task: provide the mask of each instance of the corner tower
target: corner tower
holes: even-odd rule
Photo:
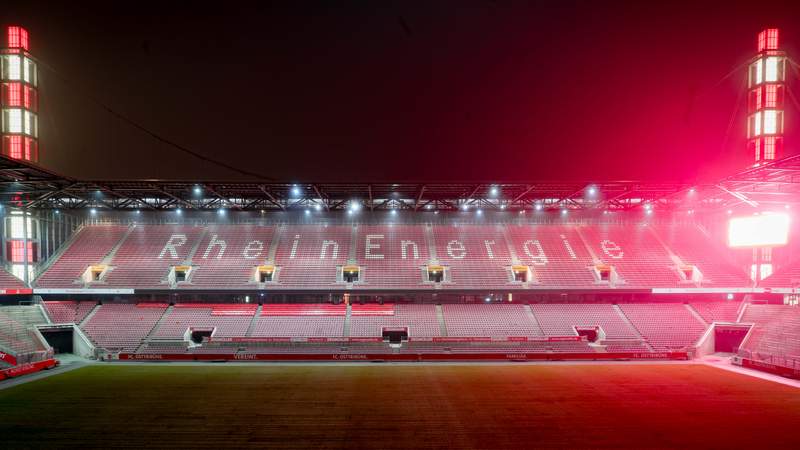
[[[784,109],[786,54],[779,49],[779,30],[775,28],[770,28],[762,31],[758,34],[757,45],[758,53],[749,65],[748,74],[748,121],[747,132],[749,153],[754,156],[755,165],[783,157],[784,133]]]
[[[0,126],[1,151],[3,155],[16,159],[38,163],[39,152],[38,131],[38,72],[37,63],[29,52],[30,42],[27,30],[18,26],[8,26],[5,31],[4,40],[0,49]]]

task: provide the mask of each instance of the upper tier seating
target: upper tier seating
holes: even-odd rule
[[[160,326],[154,335],[158,338],[169,338],[182,339],[187,330],[191,327],[206,328],[214,328],[213,338],[246,336],[247,331],[258,306],[254,304],[222,304],[218,305],[206,304],[178,303],[162,321]]]
[[[96,305],[96,303],[88,301],[84,302],[68,301],[45,301],[44,305],[52,322],[56,324],[67,323],[71,323],[80,324]]]
[[[544,334],[548,336],[568,336],[577,334],[575,327],[589,327],[600,326],[606,334],[606,339],[638,339],[639,337],[636,332],[619,314],[611,304],[535,304],[531,307]]]
[[[107,225],[93,225],[81,227],[67,251],[37,279],[35,283],[37,287],[47,288],[54,287],[77,287],[83,283],[80,278],[89,266],[102,263],[104,258],[122,238],[129,228],[125,226]]]
[[[532,315],[525,311],[525,305],[513,304],[443,304],[443,313],[448,336],[459,337],[489,337],[495,339],[504,339],[508,337],[540,337],[544,335]]]
[[[99,347],[124,351],[134,351],[141,343],[143,339],[147,336],[166,310],[167,306],[162,304],[111,304],[102,304],[97,311],[82,328],[89,338]]]
[[[359,225],[357,229],[357,243],[356,250],[363,283],[355,284],[360,288],[373,288],[377,287],[393,289],[406,288],[419,288],[423,283],[423,273],[422,269],[428,262],[430,258],[423,226],[405,225],[377,226],[373,225]]]
[[[725,250],[718,245],[696,225],[689,224],[653,225],[654,230],[670,249],[683,263],[696,266],[703,275],[702,285],[708,285],[726,287],[751,287],[752,282],[747,274],[733,263],[730,258],[725,255]]]
[[[242,225],[218,225],[209,227],[207,232],[193,258],[192,262],[195,267],[192,272],[190,286],[201,288],[238,288],[255,284],[255,267],[264,264],[267,258],[267,254],[273,238],[273,228],[264,226]]]
[[[105,278],[105,284],[109,286],[133,288],[162,288],[169,287],[165,282],[169,274],[169,267],[186,263],[190,252],[195,246],[205,230],[205,228],[181,225],[138,225],[131,233],[117,251],[112,260],[113,269]]]
[[[543,286],[562,287],[592,287],[595,283],[595,279],[590,269],[593,262],[591,257],[574,227],[570,226],[548,225],[508,225],[507,230],[517,257],[521,264],[528,265],[531,269],[535,280]]]
[[[433,225],[433,232],[437,261],[449,268],[449,283],[444,285],[449,287],[470,288],[493,286],[510,286],[510,272],[505,268],[511,265],[509,250],[502,232],[502,228],[498,226],[466,225],[457,226],[453,225]]]
[[[350,246],[352,238],[352,226],[298,225],[280,227],[280,239],[275,258],[275,262],[279,267],[277,278],[279,284],[283,287],[308,288],[331,288],[337,285],[337,267],[347,264],[349,258]]]
[[[678,268],[680,263],[696,265],[703,275],[701,285],[709,283],[716,287],[748,287],[751,283],[697,227],[681,225],[659,225],[656,230],[641,224],[621,224],[427,225],[378,225],[357,224],[353,225],[282,225],[278,226],[232,225],[189,226],[183,225],[136,225],[122,242],[126,228],[94,225],[84,227],[68,249],[39,279],[38,286],[53,288],[72,288],[88,265],[101,262],[119,242],[103,281],[89,283],[93,287],[152,289],[171,289],[170,266],[191,265],[187,281],[177,282],[177,289],[251,289],[257,286],[255,268],[260,265],[275,265],[274,281],[266,283],[269,290],[324,290],[349,286],[337,275],[344,265],[359,265],[359,280],[351,285],[355,290],[428,289],[551,289],[572,288],[609,289],[608,283],[599,281],[594,265],[604,263],[614,267],[621,281],[616,287],[644,290],[661,287],[697,287],[693,281],[685,281]],[[426,281],[425,266],[437,262],[445,267],[448,273],[443,283],[436,285]],[[532,276],[526,284],[513,281],[511,265],[527,266]]]
[[[595,226],[580,227],[580,231],[599,260],[606,264],[614,266],[617,273],[624,281],[626,287],[664,287],[675,286],[680,280],[676,265],[672,260],[667,252],[654,236],[648,226],[642,225],[625,225],[600,224]]]
[[[353,305],[353,312],[350,323],[350,337],[381,337],[383,328],[408,328],[409,337],[413,338],[441,336],[435,305],[427,304],[414,304],[406,305],[394,305],[393,315],[360,315],[355,312],[359,305]]]
[[[620,304],[622,311],[645,339],[656,351],[679,350],[694,345],[704,332],[707,327],[702,323],[686,308],[686,305],[678,303],[666,303],[664,304]]]

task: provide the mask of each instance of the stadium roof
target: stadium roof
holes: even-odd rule
[[[355,205],[367,210],[431,210],[452,211],[464,209],[509,210],[535,209],[604,210],[620,211],[641,208],[716,212],[732,209],[789,207],[800,203],[800,154],[742,171],[713,184],[653,183],[637,181],[584,182],[468,183],[416,182],[334,183],[253,181],[81,180],[60,175],[36,165],[0,156],[0,182],[3,186],[0,201],[10,207],[45,209],[67,209],[100,208],[114,210],[168,210],[180,208],[191,210],[214,210],[218,209],[279,211],[309,209],[344,210]]]

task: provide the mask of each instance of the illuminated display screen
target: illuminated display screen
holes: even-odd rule
[[[788,242],[789,226],[790,220],[788,215],[784,214],[765,214],[763,215],[733,218],[729,220],[728,229],[728,245],[731,247],[770,247],[786,245]]]

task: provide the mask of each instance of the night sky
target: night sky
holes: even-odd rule
[[[2,2],[0,23],[17,23],[30,29],[32,53],[41,60],[41,164],[66,175],[88,178],[242,179],[242,175],[193,158],[150,137],[106,111],[97,102],[194,151],[273,179],[289,181],[390,181],[681,180],[708,181],[743,167],[752,160],[745,149],[744,63],[755,53],[756,33],[766,26],[781,27],[781,46],[795,56],[800,46],[800,5],[799,1],[740,2],[529,2],[456,0],[445,2],[291,2],[237,6],[225,1],[200,7],[191,2],[113,2],[54,6],[32,2]],[[787,95],[787,151],[800,146],[798,112]],[[797,74],[790,73],[790,91],[798,91]]]

